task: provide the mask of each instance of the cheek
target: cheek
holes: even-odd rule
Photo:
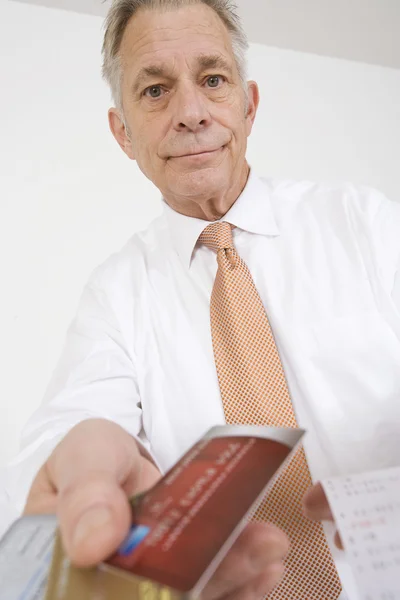
[[[165,123],[159,118],[153,118],[143,119],[139,125],[138,136],[142,150],[146,154],[151,157],[157,158],[161,146],[165,137]]]
[[[231,131],[233,140],[237,143],[241,143],[243,139],[247,137],[247,120],[245,116],[245,107],[241,102],[237,102],[227,103],[223,106],[217,107],[217,112],[219,116],[217,118],[220,124]]]
[[[243,148],[247,143],[248,132],[247,129],[247,120],[245,120],[242,113],[236,115],[236,119],[233,119],[231,122],[232,141],[234,145],[238,150]]]
[[[157,148],[157,140],[155,137],[156,132],[150,127],[148,123],[143,122],[136,128],[136,132],[135,139],[133,145],[134,150],[138,161],[145,161],[146,163],[156,154]]]
[[[139,167],[146,176],[153,181],[159,181],[165,166],[165,162],[159,157],[160,141],[161,136],[159,128],[155,128],[146,123],[147,124],[142,123],[139,129],[136,130],[135,140],[132,146],[135,154],[136,161]]]

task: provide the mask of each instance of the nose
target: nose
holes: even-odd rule
[[[200,89],[194,84],[188,82],[180,87],[176,91],[174,101],[174,128],[178,131],[184,131],[196,133],[207,127],[211,122],[211,117],[207,105],[207,101]]]

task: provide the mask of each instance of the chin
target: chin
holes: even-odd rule
[[[173,173],[173,177],[170,177],[170,188],[176,196],[183,196],[188,198],[207,199],[216,194],[230,187],[232,183],[232,173],[221,165],[219,167],[213,168],[199,169],[187,172],[181,174]]]

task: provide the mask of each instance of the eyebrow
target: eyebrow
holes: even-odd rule
[[[214,69],[220,69],[226,71],[231,74],[232,72],[232,68],[229,62],[225,58],[218,54],[214,55],[200,55],[197,60],[198,64],[203,70]]]
[[[151,65],[141,68],[136,77],[132,88],[133,94],[137,94],[141,88],[149,78],[173,79],[171,68],[165,64],[160,64],[158,65]],[[199,55],[196,60],[199,70],[205,70],[214,69],[226,71],[229,75],[232,75],[232,68],[228,61],[220,55],[207,55]]]

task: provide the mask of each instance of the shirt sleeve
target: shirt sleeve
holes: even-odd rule
[[[400,314],[400,202],[391,201],[378,192],[375,192],[380,201],[378,210],[373,221],[373,231],[375,247],[377,252],[379,274],[386,289],[392,297],[396,309]]]
[[[104,418],[117,423],[138,440],[143,454],[148,455],[149,446],[143,431],[141,407],[133,355],[129,351],[118,321],[104,290],[97,287],[93,277],[84,290],[76,316],[69,329],[61,358],[49,386],[42,406],[31,418],[25,427],[22,436],[21,451],[0,476],[0,502],[10,521],[11,514],[17,516],[22,511],[31,484],[37,472],[59,442],[73,426],[86,419],[93,418]]]
[[[393,293],[393,298],[400,314],[400,260],[399,263],[395,278],[395,281]]]

